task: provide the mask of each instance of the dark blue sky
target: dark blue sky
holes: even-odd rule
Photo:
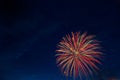
[[[103,52],[105,55],[103,59],[103,65],[102,65],[97,77],[96,80],[109,80],[106,78],[111,77],[119,77],[120,75],[120,68],[119,70],[120,64],[119,60],[120,52],[119,54],[120,46],[120,22],[119,24],[120,18],[120,1],[118,0],[59,0],[61,1],[55,0],[1,0],[0,3],[0,80],[65,80],[65,78],[64,77],[56,66],[55,55],[56,46],[63,36],[64,36],[72,31],[74,32],[79,31],[83,32],[86,31],[91,35],[91,34],[96,35],[96,37],[101,43],[102,48]]]

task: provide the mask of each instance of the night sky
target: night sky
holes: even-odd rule
[[[89,35],[96,35],[96,39],[99,40],[102,48],[102,52],[104,53],[104,56],[102,60],[102,65],[100,66],[100,70],[97,74],[95,79],[93,80],[112,80],[112,78],[117,78],[114,80],[120,80],[120,50],[120,1],[118,0],[0,0],[0,80],[66,80],[65,76],[61,73],[59,68],[57,67],[56,62],[55,54],[56,46],[62,38],[64,36],[69,33],[74,32],[79,32],[77,31],[83,32],[87,31]]]

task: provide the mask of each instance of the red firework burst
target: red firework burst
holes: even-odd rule
[[[57,51],[56,58],[57,56],[56,60],[58,65],[61,69],[62,72],[67,76],[72,76],[77,77],[79,75],[83,74],[84,76],[88,76],[88,74],[92,74],[95,70],[100,69],[94,64],[98,63],[101,64],[99,60],[101,56],[102,53],[98,50],[100,49],[98,41],[93,39],[95,37],[93,36],[87,36],[87,33],[80,34],[80,32],[73,33],[72,31],[71,35],[67,34],[65,38],[64,36],[63,38],[58,45],[58,50],[55,51]]]

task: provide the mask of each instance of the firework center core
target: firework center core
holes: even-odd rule
[[[79,52],[78,51],[74,51],[75,54],[79,54]]]

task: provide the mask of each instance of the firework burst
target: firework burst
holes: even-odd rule
[[[56,59],[58,66],[65,75],[66,76],[70,76],[77,77],[79,74],[80,78],[82,74],[83,75],[87,77],[89,74],[93,74],[93,72],[99,69],[96,65],[96,63],[101,64],[100,60],[99,59],[101,58],[101,54],[103,54],[98,50],[100,49],[99,44],[97,40],[93,39],[95,37],[91,35],[89,36],[88,37],[87,33],[80,34],[80,32],[73,33],[72,31],[71,35],[67,34],[65,38],[64,36],[63,38],[60,42],[57,47],[59,48],[55,51],[57,52],[56,57],[57,57]]]

